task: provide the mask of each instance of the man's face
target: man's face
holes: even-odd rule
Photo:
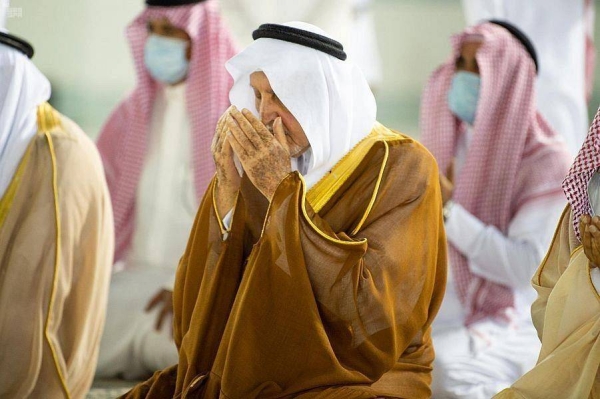
[[[273,134],[273,124],[277,117],[281,117],[291,155],[293,157],[297,157],[304,153],[310,146],[310,144],[302,128],[297,120],[281,101],[274,92],[266,75],[260,71],[250,74],[250,84],[254,91],[255,97],[255,105],[261,120]]]
[[[456,71],[464,71],[473,73],[479,75],[479,67],[476,58],[476,54],[478,50],[482,44],[481,42],[467,42],[462,45],[460,55],[456,61]]]
[[[186,31],[173,25],[166,17],[163,17],[158,19],[152,19],[148,20],[147,24],[147,28],[148,32],[156,35],[184,40],[188,43],[186,57],[189,61],[191,57],[191,39]]]

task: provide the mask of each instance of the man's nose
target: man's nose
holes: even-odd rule
[[[277,106],[270,101],[262,101],[261,106],[259,112],[262,123],[268,126],[273,123],[275,119],[279,116]]]

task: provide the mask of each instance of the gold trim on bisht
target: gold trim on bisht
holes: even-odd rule
[[[404,136],[387,128],[378,122],[376,122],[370,134],[362,140],[339,161],[328,174],[327,174],[309,190],[306,197],[317,214],[348,179],[375,144],[384,143],[386,154],[376,185],[375,193],[369,206],[371,208],[375,198],[382,179],[388,152],[388,143],[392,141],[397,141],[402,140]],[[366,214],[363,218],[363,223],[366,218]]]

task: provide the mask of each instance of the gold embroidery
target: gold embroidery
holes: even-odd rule
[[[361,141],[338,162],[329,173],[325,176],[310,189],[306,196],[313,209],[318,213],[353,173],[359,165],[362,160],[375,144],[383,142],[402,141],[405,137],[385,127],[377,122],[370,134]],[[379,187],[380,180],[379,179],[376,187]],[[388,160],[386,156],[384,163]]]
[[[55,213],[56,239],[54,269],[53,280],[45,324],[44,331],[44,335],[50,348],[56,370],[63,390],[67,399],[71,397],[59,360],[58,355],[50,336],[50,325],[52,321],[53,308],[55,300],[60,268],[61,246],[61,227],[60,210],[58,192],[58,175],[56,154],[51,134],[62,127],[58,114],[47,102],[38,107],[38,124],[39,132],[45,135],[49,148],[51,158],[52,170],[52,184]]]

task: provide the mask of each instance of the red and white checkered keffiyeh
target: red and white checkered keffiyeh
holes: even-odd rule
[[[590,180],[593,175],[600,167],[600,108],[593,121],[586,138],[568,174],[563,183],[563,189],[572,209],[573,221],[573,229],[580,240],[579,221],[582,215],[592,215],[592,211],[589,199],[588,190],[588,185]]]
[[[480,95],[472,137],[465,163],[455,182],[453,199],[485,224],[494,226],[506,234],[511,220],[522,206],[532,199],[560,192],[560,184],[568,169],[569,155],[561,138],[553,131],[536,110],[534,85],[536,72],[533,61],[520,42],[505,29],[493,24],[486,23],[470,28],[452,38],[453,53],[448,61],[433,73],[424,92],[421,108],[421,127],[422,141],[437,159],[441,173],[445,173],[454,158],[458,138],[464,127],[449,110],[447,96],[455,70],[455,64],[463,42],[477,35],[483,42],[476,55],[481,77]],[[460,299],[468,312],[467,323],[491,316],[501,316],[504,310],[514,304],[512,289],[477,276],[470,272],[467,258],[450,244],[449,255]]]
[[[150,122],[158,83],[151,78],[144,65],[144,47],[147,36],[147,20],[165,17],[174,25],[185,30],[191,37],[192,49],[186,89],[186,102],[192,134],[192,151],[196,194],[200,199],[215,171],[210,146],[217,120],[229,105],[228,94],[233,82],[225,68],[225,62],[236,53],[234,42],[223,23],[215,0],[210,0],[192,5],[171,7],[148,7],[127,27],[126,34],[131,46],[137,77],[137,87],[113,112],[101,132],[97,144],[103,160],[114,210],[116,238],[115,261],[121,259],[130,244],[134,227],[134,213],[136,192],[145,159]]]
[[[563,183],[563,188],[572,209],[573,220],[574,224],[573,227],[578,239],[581,239],[579,228],[579,221],[582,216],[586,214],[591,215],[592,211],[588,194],[588,184],[592,176],[600,167],[600,109],[599,109],[589,130],[588,135],[581,148],[566,178]],[[584,13],[586,37],[585,48],[586,98],[589,101],[591,99],[594,79],[595,59],[595,48],[593,38],[595,19],[595,7],[594,2],[590,0],[586,0]]]

